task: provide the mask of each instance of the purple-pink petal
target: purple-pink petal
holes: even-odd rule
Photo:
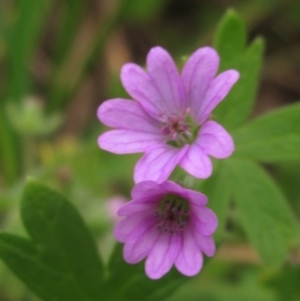
[[[165,194],[167,192],[166,191],[163,187],[163,185],[156,183],[158,182],[150,181],[143,181],[138,183],[132,188],[131,195],[133,199],[138,199],[143,198],[146,196],[151,196],[152,199],[153,197],[153,195],[157,195],[161,196]]]
[[[166,181],[160,184],[160,185],[165,191],[165,193],[175,194],[181,196],[183,198],[187,198],[186,194],[186,190],[187,191],[189,190],[182,187],[178,184],[174,182],[170,181]]]
[[[106,132],[99,136],[98,140],[98,144],[102,149],[118,154],[137,153],[146,151],[150,147],[152,147],[157,144],[161,144],[162,138],[160,135],[150,133],[146,133],[129,130],[117,129],[119,130],[113,130]]]
[[[180,250],[176,259],[175,264],[176,268],[183,274],[187,276],[193,276],[197,274],[201,270],[203,263],[203,258],[202,254],[199,250],[198,246],[192,234],[190,229],[187,227],[181,235],[182,235],[182,244]]]
[[[204,47],[199,49],[190,56],[185,65],[182,72],[182,77],[184,84],[192,116],[196,121],[198,116],[201,105],[205,98],[208,89],[211,82],[215,76],[217,72],[219,65],[219,57],[217,53],[213,48],[208,47]]]
[[[170,235],[167,233],[161,233],[158,238],[154,244],[152,249],[149,254],[145,264],[146,275],[147,274],[149,278],[154,279],[159,279],[170,270],[177,256],[180,249],[181,242],[180,240],[180,236],[176,234]]]
[[[232,154],[234,150],[234,144],[233,140],[231,136],[222,126],[217,123],[213,121],[205,122],[201,128],[200,133],[196,142],[195,143],[207,154],[212,156],[216,158],[226,158]]]
[[[193,217],[191,217],[191,223],[192,223],[194,228],[197,229],[197,232],[202,234],[206,236],[210,236],[211,235],[216,231],[218,224],[218,223],[217,219],[215,215],[209,217],[211,218],[211,219],[207,221],[203,221],[203,220],[200,215],[199,217],[199,212],[201,212],[203,216],[204,213],[201,211],[203,211],[207,208],[202,207],[201,209],[200,207],[198,212],[193,210],[194,212]],[[192,208],[195,209],[195,208],[196,207]]]
[[[193,212],[195,212],[199,218],[200,221],[204,223],[213,224],[215,224],[215,228],[217,228],[218,222],[217,218],[214,212],[210,209],[206,207],[202,206],[202,208],[199,206],[193,204]]]
[[[141,214],[136,214],[133,216],[129,216],[120,221],[117,225],[114,230],[114,236],[121,242],[126,242],[128,239],[132,238],[139,237],[141,232],[143,232],[146,227],[147,229],[152,222],[153,222],[153,217],[150,215],[154,215],[153,211],[152,214],[148,212],[147,213]]]
[[[113,128],[122,129],[126,129],[146,133],[150,133],[160,135],[159,124],[155,120],[150,118],[145,112],[139,103],[131,100],[119,99],[112,99],[104,102],[99,108],[97,114],[98,118],[106,125]]]
[[[193,176],[197,178],[207,178],[211,175],[212,171],[212,164],[210,159],[200,146],[195,143],[191,145],[190,145],[185,155],[181,160],[179,164],[183,169]]]
[[[134,99],[138,101],[149,115],[156,119],[157,119],[162,111],[166,110],[166,105],[164,100],[153,80],[142,68],[137,65],[132,63],[128,63],[123,66],[121,72],[121,80],[123,85],[126,90]]]
[[[147,58],[147,67],[150,78],[151,77],[154,84],[157,88],[163,100],[165,105],[164,112],[170,114],[176,114],[183,111],[186,107],[186,98],[182,80],[180,76],[176,66],[172,58],[168,52],[164,49],[160,47],[154,47],[149,51]]]
[[[151,208],[152,207],[154,208],[156,205],[153,201],[152,199],[151,201],[139,203],[135,202],[137,201],[132,201],[128,202],[121,207],[117,212],[118,216],[122,216],[131,215],[138,213],[148,212]],[[156,210],[152,211],[155,212],[155,211]],[[152,203],[152,206],[151,205]]]
[[[196,232],[202,234],[206,236],[212,235],[216,230],[218,226],[218,221],[217,217],[214,212],[210,209],[202,205],[198,202],[190,202],[191,210],[192,213],[191,218],[191,222],[196,230]]]
[[[136,183],[149,180],[156,181],[160,183],[166,180],[185,154],[188,147],[187,145],[180,149],[174,148],[167,145],[164,145],[148,150],[142,158],[138,162],[135,167],[134,174],[134,179]]]
[[[192,231],[194,238],[199,248],[206,256],[211,257],[215,254],[216,249],[215,244],[212,237],[210,236],[206,236],[198,232],[197,231],[194,227],[192,230]]]
[[[196,120],[201,124],[205,122],[211,113],[214,109],[227,95],[231,89],[234,84],[235,84],[239,77],[239,73],[235,70],[227,70],[219,75],[211,81],[208,87],[207,91],[203,100],[200,105],[200,106]]]
[[[187,199],[189,199],[189,203],[192,205],[200,206],[202,207],[207,204],[208,199],[207,196],[200,192],[189,189],[185,189],[185,194]]]
[[[156,227],[152,225],[153,226],[149,225],[151,226],[137,239],[136,238],[126,242],[123,252],[124,258],[127,262],[133,264],[138,262],[142,260],[147,256],[148,256],[149,252],[153,247],[159,235],[159,233],[156,228]]]

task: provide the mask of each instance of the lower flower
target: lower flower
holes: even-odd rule
[[[123,252],[125,261],[131,264],[136,263],[146,258],[145,267],[146,274],[152,279],[159,279],[169,271],[174,264],[178,271],[187,276],[193,276],[200,272],[203,262],[203,253],[209,256],[213,256],[215,252],[215,246],[212,236],[216,229],[218,224],[217,218],[213,211],[206,207],[207,198],[204,194],[188,189],[184,188],[173,182],[167,181],[159,184],[151,181],[145,181],[137,184],[132,191],[132,196],[133,200],[127,203],[119,209],[118,214],[125,217],[115,228],[114,233],[117,240],[125,244]]]

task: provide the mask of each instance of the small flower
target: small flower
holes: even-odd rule
[[[117,214],[118,210],[125,204],[127,200],[124,196],[118,195],[119,196],[115,196],[107,200],[106,205],[106,209],[109,216],[112,220],[115,223],[119,222],[122,218]]]
[[[205,206],[207,202],[207,197],[199,192],[184,188],[173,182],[167,181],[159,184],[151,181],[145,181],[137,184],[132,191],[132,200],[119,209],[118,214],[126,217],[115,227],[114,234],[118,241],[125,243],[123,253],[125,261],[131,264],[137,263],[147,257],[145,264],[145,271],[149,278],[154,279],[160,278],[168,272],[174,264],[178,271],[187,276],[194,276],[201,270],[203,262],[203,253],[209,256],[213,256],[215,252],[215,246],[212,236],[217,227],[217,218],[213,212]]]
[[[234,70],[228,70],[216,76],[219,65],[219,57],[215,50],[209,47],[200,48],[188,59],[180,75],[169,53],[160,47],[153,47],[147,57],[147,72],[137,65],[130,63],[124,65],[121,72],[121,79],[124,87],[135,101],[117,98],[106,101],[98,108],[98,118],[106,125],[116,129],[102,134],[98,140],[99,146],[108,151],[119,154],[145,152],[144,156],[140,159],[135,167],[134,178],[136,182],[148,180],[162,182],[166,180],[177,164],[193,176],[197,178],[208,178],[212,172],[212,164],[209,156],[217,158],[225,158],[231,155],[234,149],[233,139],[223,127],[211,119],[211,113],[218,103],[223,100],[239,77],[239,73]]]

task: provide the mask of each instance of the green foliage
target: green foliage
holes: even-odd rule
[[[182,286],[176,295],[166,299],[168,301],[200,301],[198,300],[212,301],[275,301],[273,291],[268,288],[264,287],[265,281],[263,282],[261,278],[261,267],[247,266],[239,263],[223,262],[214,260],[209,263],[204,271],[196,278]]]
[[[239,70],[240,78],[227,97],[214,112],[216,119],[232,133],[236,148],[232,159],[227,160],[203,186],[210,199],[211,205],[219,217],[220,226],[215,237],[219,239],[223,231],[230,197],[233,196],[244,227],[251,241],[265,262],[272,264],[278,264],[283,262],[287,256],[291,241],[299,235],[299,228],[285,198],[269,175],[256,163],[250,160],[265,162],[274,162],[286,159],[300,159],[299,147],[300,143],[300,105],[295,105],[272,112],[243,125],[251,112],[256,92],[261,63],[263,48],[263,41],[258,38],[246,48],[246,33],[243,21],[235,12],[229,11],[221,21],[216,36],[215,45],[221,57],[221,71],[232,68]]]
[[[262,55],[264,47],[263,39],[257,38],[249,47],[245,48],[245,42],[247,37],[243,22],[237,14],[232,11],[229,11],[222,20],[218,29],[215,41],[215,46],[220,56],[221,63],[220,70],[221,71],[228,69],[237,69],[240,73],[240,77],[238,81],[234,86],[225,100],[214,111],[214,115],[220,124],[224,125],[227,129],[231,130],[241,125],[248,117],[252,109],[255,98],[262,61]]]
[[[31,180],[26,185],[23,195],[21,213],[23,222],[32,240],[22,238],[8,234],[1,234],[0,245],[0,255],[7,265],[33,290],[46,301],[89,300],[100,300],[105,292],[101,284],[103,280],[103,265],[100,260],[90,234],[74,207],[61,195]]]
[[[292,161],[290,162],[286,162],[276,165],[274,172],[276,179],[283,191],[287,197],[295,213],[299,219],[300,213],[300,184],[299,186],[300,180],[300,172],[299,174],[300,166],[300,162],[298,161],[296,162]]]
[[[299,149],[300,143],[300,124],[299,120],[300,112],[300,104],[295,104],[282,109],[273,111],[258,118],[233,132],[234,139],[236,144],[235,156],[244,157],[264,162],[274,162],[289,159],[300,159],[300,153]]]
[[[286,258],[290,241],[300,235],[299,227],[294,218],[284,196],[270,177],[260,166],[253,162],[245,160],[238,160],[230,159],[227,163],[230,167],[230,180],[232,184],[233,195],[241,215],[245,227],[250,239],[259,252],[264,261],[270,264],[277,264],[283,262]]]
[[[221,239],[225,228],[225,224],[227,219],[228,208],[232,189],[230,181],[228,181],[228,168],[225,162],[220,162],[215,169],[213,174],[208,180],[204,182],[200,190],[207,195],[209,200],[208,206],[215,212],[218,218],[218,226],[217,230],[214,235],[216,242],[219,242]]]
[[[287,300],[291,301],[295,301],[299,300],[300,296],[300,289],[299,285],[300,273],[300,269],[299,265],[286,265],[281,269],[277,271],[277,272],[272,278],[265,281],[268,286],[273,288],[276,291],[279,301],[283,301]]]
[[[215,46],[221,58],[221,62],[220,69],[222,71],[227,69],[231,67],[241,57],[244,52],[246,45],[247,34],[244,22],[243,21],[240,16],[236,14],[233,10],[229,10],[223,18],[219,23],[215,37]]]

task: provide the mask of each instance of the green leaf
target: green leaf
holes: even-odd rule
[[[263,260],[270,264],[277,264],[282,262],[286,257],[288,250],[289,243],[299,235],[299,228],[289,207],[285,198],[272,179],[260,166],[253,162],[245,160],[235,160],[231,159],[226,161],[229,164],[231,173],[230,177],[232,181],[233,195],[250,239],[260,254]]]
[[[60,194],[31,180],[26,185],[23,195],[21,213],[24,225],[33,240],[27,240],[13,235],[2,234],[0,238],[0,255],[7,265],[34,291],[45,300],[53,301],[100,300],[104,299],[103,280],[103,265],[99,258],[97,250],[90,234],[81,218],[74,207]]]
[[[138,300],[153,301],[162,300],[166,297],[169,296],[179,288],[185,281],[189,279],[178,272],[174,268],[166,275],[158,281],[153,281],[146,276],[144,269],[144,262],[134,265],[127,264],[123,259],[122,252],[123,245],[117,244],[109,262],[110,277],[107,283],[107,287],[117,287],[118,289],[112,290],[113,296],[109,299],[114,301],[133,300]]]
[[[299,220],[300,214],[300,184],[299,186],[300,180],[300,172],[299,174],[300,166],[300,161],[292,161],[290,162],[285,162],[281,164],[275,164],[274,171],[275,177],[281,188],[287,197],[296,215]]]
[[[232,68],[232,64],[235,64],[237,60],[243,53],[245,49],[247,36],[246,29],[243,20],[232,10],[228,10],[218,26],[215,39],[215,46],[221,58],[220,67],[220,71],[223,71],[229,68]]]
[[[216,36],[215,46],[220,56],[221,62],[220,71],[231,69],[237,69],[240,73],[240,77],[238,81],[234,86],[224,101],[221,102],[213,113],[216,119],[229,130],[232,130],[242,124],[249,116],[251,112],[255,98],[262,61],[262,57],[264,46],[263,40],[258,38],[247,48],[245,49],[246,34],[243,22],[233,11],[229,11],[222,20]]]
[[[243,157],[261,161],[262,162],[274,162],[289,159],[300,159],[300,153],[299,149],[300,143],[300,124],[299,120],[300,112],[300,104],[295,104],[269,113],[259,117],[243,127],[233,132],[236,148],[234,155],[237,157]]]
[[[48,265],[42,262],[37,246],[29,240],[24,239],[20,237],[8,234],[0,234],[0,256],[16,275],[21,279],[44,300],[55,301],[71,300],[78,301],[88,301],[83,291],[78,286],[75,280],[68,275],[65,275]]]
[[[299,285],[300,273],[300,266],[296,264],[297,265],[293,264],[289,265],[285,265],[279,270],[272,274],[264,281],[267,286],[272,288],[272,291],[276,293],[278,300],[283,301],[287,300],[294,301],[299,300],[300,296],[300,289]]]
[[[201,189],[201,191],[207,195],[209,200],[208,205],[216,214],[218,218],[218,226],[217,230],[214,235],[216,242],[219,242],[222,237],[224,231],[228,210],[229,203],[231,195],[231,182],[228,176],[229,172],[225,161],[218,163],[217,169],[215,169],[213,175],[209,179],[205,181]]]

